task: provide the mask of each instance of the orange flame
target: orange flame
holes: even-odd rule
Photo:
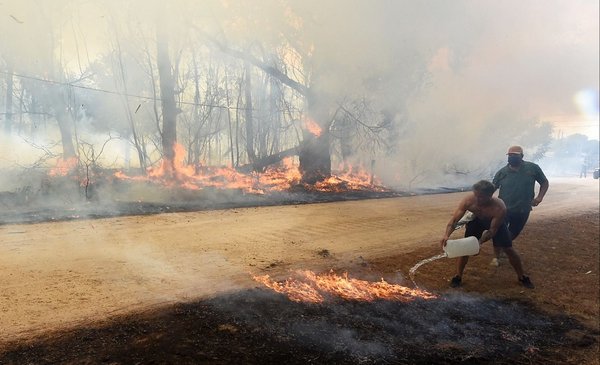
[[[309,118],[305,118],[304,121],[305,128],[312,134],[317,137],[321,136],[322,132],[322,128],[313,120]]]
[[[185,164],[185,150],[182,145],[176,144],[174,149],[175,155],[172,165],[163,159],[159,167],[147,169],[147,176],[142,176],[130,177],[121,172],[114,173],[114,176],[120,179],[125,179],[137,181],[153,181],[168,187],[173,187],[178,186],[190,190],[198,190],[209,187],[233,189],[240,189],[246,192],[252,193],[263,194],[263,190],[256,187],[255,179],[251,176],[242,174],[231,168],[225,167],[204,167]]]
[[[364,169],[360,168],[358,172],[353,172],[353,168],[350,166],[347,171],[332,175],[327,179],[316,183],[314,189],[318,191],[338,192],[355,191],[377,191],[381,192],[388,191],[388,189],[382,186],[380,181],[377,177],[370,174]]]
[[[49,171],[49,176],[65,176],[75,169],[79,160],[75,157],[71,157],[67,159],[58,158],[57,161],[56,166]]]
[[[298,184],[302,177],[298,167],[293,164],[293,159],[289,157],[282,160],[282,167],[271,167],[258,177],[260,185],[265,187],[266,189],[274,191],[281,191],[289,189],[291,185]]]
[[[338,297],[346,300],[363,301],[372,301],[380,299],[405,302],[417,299],[436,299],[436,295],[417,288],[413,289],[395,284],[391,284],[382,279],[378,282],[372,282],[348,277],[347,272],[341,276],[331,272],[324,274],[318,275],[311,271],[306,270],[295,272],[302,278],[298,279],[287,278],[283,283],[272,280],[269,275],[253,276],[253,279],[263,284],[274,291],[287,295],[290,300],[298,302],[323,303],[327,297]]]
[[[167,187],[179,187],[190,190],[200,190],[206,188],[239,189],[247,193],[258,194],[264,194],[268,191],[285,191],[296,185],[300,184],[302,177],[298,166],[292,157],[284,158],[279,166],[272,166],[262,173],[243,174],[230,167],[213,167],[186,165],[184,160],[185,150],[181,145],[176,145],[175,156],[172,166],[163,160],[158,167],[147,169],[147,176],[138,176],[130,177],[119,171],[114,174],[115,178],[137,181],[151,181]],[[333,175],[328,179],[311,186],[307,185],[303,186],[308,190],[330,192],[367,191],[389,191],[365,171],[353,172],[350,167],[346,172],[339,175]]]

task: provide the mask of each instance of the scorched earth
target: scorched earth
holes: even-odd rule
[[[415,274],[415,284],[428,295],[400,300],[376,298],[361,300],[322,293],[324,300],[318,303],[291,299],[252,279],[266,276],[278,284],[288,278],[295,280],[306,270],[322,276],[334,274],[375,286],[382,281],[397,288],[416,289],[407,274],[418,261],[440,253],[439,240],[452,211],[466,192],[329,203],[263,207],[0,226],[0,364],[38,363],[217,363],[544,363],[598,364],[599,272],[599,180],[563,178],[553,179],[544,203],[534,209],[530,221],[515,245],[536,288],[531,291],[520,286],[510,265],[505,261],[498,267],[489,266],[493,253],[489,245],[469,261],[462,289],[449,289],[448,281],[454,274],[454,260],[444,259],[425,264]]]

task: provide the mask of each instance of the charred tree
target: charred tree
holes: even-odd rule
[[[313,184],[329,177],[331,173],[331,163],[329,134],[325,132],[316,137],[305,131],[304,134],[305,141],[297,148],[300,164],[300,168],[303,178],[303,182]],[[222,51],[232,56],[242,60],[259,68],[272,77],[291,88],[307,99],[308,109],[310,112],[316,101],[310,88],[294,80],[278,69],[268,64],[248,53],[232,49],[207,34],[206,36]],[[323,128],[323,120],[316,120],[323,130],[327,132],[327,128]],[[263,164],[253,164],[260,167]],[[268,161],[268,158],[263,161]]]
[[[245,110],[246,142],[246,150],[250,163],[254,162],[256,158],[256,154],[254,148],[254,126],[253,122],[252,101],[252,82],[250,66],[249,62],[246,61],[245,66],[245,99],[246,103]]]
[[[234,132],[232,128],[232,120],[230,104],[229,83],[227,75],[227,71],[225,74],[225,93],[227,109],[227,115],[228,131],[230,155],[230,163],[232,167],[236,166],[237,162],[234,156],[234,142],[233,140]]]
[[[331,175],[331,160],[329,138],[329,133],[325,132],[318,136],[309,135],[304,139],[303,143],[298,152],[300,165],[299,168],[302,175],[302,183],[314,184],[330,177]]]
[[[14,81],[13,76],[13,72],[12,67],[10,63],[8,63],[8,69],[6,75],[6,80],[7,88],[6,93],[5,116],[5,121],[4,128],[7,135],[11,134],[12,126],[12,112],[13,90],[13,83]]]
[[[48,110],[53,110],[53,114],[57,122],[61,137],[61,141],[63,152],[63,159],[68,160],[77,156],[73,137],[74,121],[70,112],[72,106],[69,101],[67,86],[55,85],[50,85],[47,89],[43,90],[46,92],[46,103]]]
[[[292,147],[292,148],[279,152],[273,154],[262,158],[257,159],[252,163],[239,167],[238,170],[245,173],[248,173],[252,171],[257,171],[262,172],[269,166],[281,162],[284,158],[292,156],[299,155],[299,152],[302,147]]]
[[[162,124],[161,137],[163,152],[163,164],[167,174],[172,174],[174,171],[175,145],[177,141],[176,125],[177,111],[175,100],[175,84],[168,51],[168,40],[166,34],[159,30],[157,33],[157,62],[160,85],[160,93],[162,112]]]
[[[61,140],[63,149],[63,159],[67,160],[77,156],[73,142],[72,121],[70,114],[62,110],[59,110],[56,115],[56,117],[60,132],[61,136]]]
[[[139,164],[142,171],[146,171],[147,164],[146,163],[146,156],[142,146],[141,139],[138,134],[134,121],[133,113],[132,113],[128,98],[129,92],[127,86],[127,81],[125,71],[125,67],[123,63],[123,54],[119,37],[115,37],[117,58],[119,69],[119,75],[122,81],[123,93],[121,97],[126,113],[129,124],[129,127],[134,146],[137,152]]]

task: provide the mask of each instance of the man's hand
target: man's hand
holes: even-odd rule
[[[449,238],[448,236],[444,236],[441,240],[440,242],[442,250],[443,249],[446,245]]]
[[[542,202],[542,198],[538,197],[536,197],[532,202],[532,206],[537,206]]]

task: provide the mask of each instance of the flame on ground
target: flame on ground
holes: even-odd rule
[[[263,284],[274,291],[287,295],[290,300],[297,302],[322,303],[329,297],[338,297],[346,300],[363,301],[386,300],[408,302],[417,299],[434,299],[438,296],[418,288],[413,289],[403,286],[389,283],[382,279],[378,282],[372,282],[348,277],[347,272],[340,276],[332,272],[318,275],[311,271],[305,270],[296,272],[298,279],[289,278],[282,282],[273,281],[268,275],[253,276],[253,279]]]
[[[75,169],[77,166],[78,161],[77,157],[71,157],[66,159],[58,158],[55,167],[51,169],[48,173],[49,176],[65,176]]]
[[[226,167],[208,167],[185,164],[185,149],[179,144],[175,144],[175,155],[172,165],[163,159],[159,167],[147,169],[147,176],[128,176],[120,171],[114,174],[118,179],[138,181],[149,181],[157,183],[166,187],[179,187],[190,190],[199,190],[210,187],[232,189],[239,189],[249,193],[263,194],[264,190],[259,187],[258,179],[256,176],[243,174],[238,172],[234,169]]]
[[[239,189],[247,193],[258,194],[264,194],[268,191],[285,191],[301,183],[301,174],[298,166],[294,164],[294,160],[290,157],[283,159],[279,166],[273,166],[260,173],[243,174],[230,167],[210,167],[190,165],[185,163],[185,149],[179,143],[175,147],[175,157],[172,164],[168,164],[163,160],[157,168],[148,168],[146,176],[128,176],[121,172],[115,173],[115,177],[122,180],[143,181],[150,181],[166,187],[179,187],[190,190],[199,190],[206,188]],[[365,171],[353,172],[351,168],[342,174],[332,176],[326,180],[319,182],[313,186],[304,186],[309,190],[325,192],[373,191],[389,191],[382,187],[376,179]]]
[[[352,167],[345,169],[341,169],[341,172],[315,184],[314,189],[319,191],[340,192],[363,190],[384,192],[389,190],[382,186],[380,181],[374,176],[370,174],[364,169],[354,172]]]

